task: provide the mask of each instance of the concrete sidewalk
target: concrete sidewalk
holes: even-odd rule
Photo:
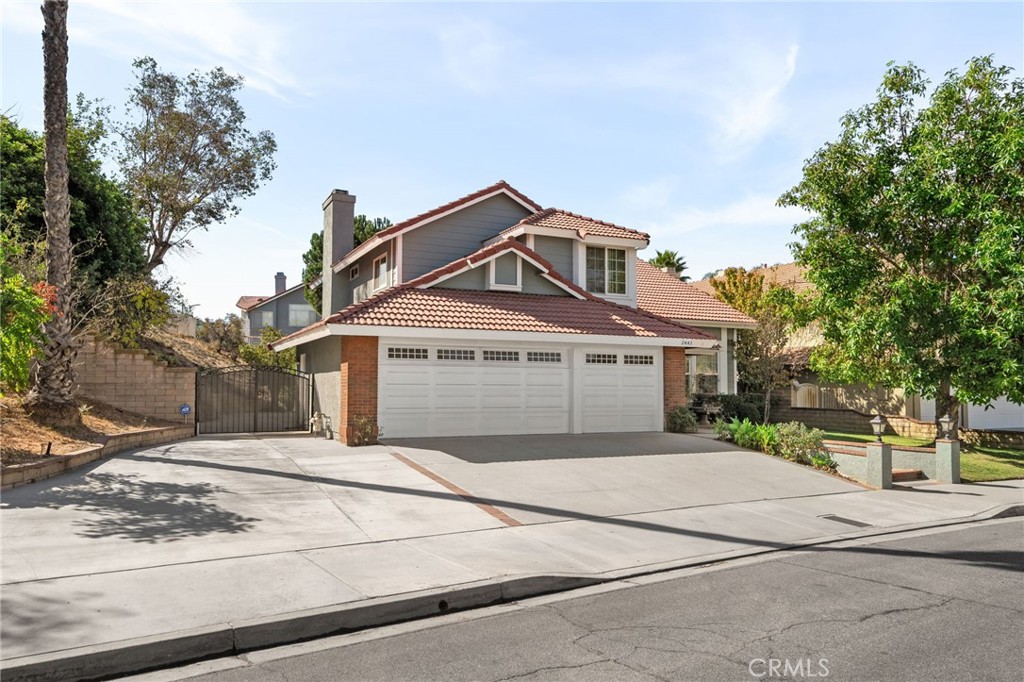
[[[926,485],[873,492],[785,462],[708,442],[685,454],[562,460],[547,465],[533,461],[481,464],[412,444],[353,449],[306,439],[198,441],[131,453],[84,471],[4,493],[2,663],[4,679],[68,679],[120,673],[418,617],[643,573],[852,537],[1017,513],[1024,507],[1024,480],[976,485]],[[663,480],[680,470],[698,491],[671,492],[683,483]],[[552,480],[548,498],[522,482]],[[625,470],[650,472],[642,481],[623,480]],[[724,482],[718,496],[707,490],[717,474]],[[564,476],[580,476],[586,471],[588,480],[568,486]],[[649,488],[660,477],[664,490]],[[753,473],[743,481],[737,468]]]

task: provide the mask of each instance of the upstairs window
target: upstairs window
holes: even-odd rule
[[[373,282],[372,286],[374,291],[384,288],[387,284],[388,272],[388,260],[387,253],[376,258],[373,262],[373,270],[372,274]]]
[[[624,295],[626,291],[626,250],[598,247],[586,247],[586,288],[588,292],[600,294],[617,294]]]
[[[316,312],[307,304],[288,304],[289,327],[297,327],[302,328],[310,325],[316,322],[319,318]]]

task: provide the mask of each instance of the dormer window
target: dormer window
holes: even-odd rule
[[[586,251],[586,291],[597,294],[611,294],[626,295],[626,250],[620,249],[587,246]]]
[[[522,291],[522,260],[514,254],[504,254],[488,263],[489,279],[489,286],[490,290]]]

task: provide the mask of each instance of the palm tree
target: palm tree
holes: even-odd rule
[[[660,268],[668,268],[682,281],[689,281],[690,277],[682,274],[687,267],[685,259],[676,252],[669,250],[657,251],[655,257],[649,261],[651,265]]]
[[[68,188],[67,128],[68,95],[67,80],[68,47],[67,32],[68,0],[45,0],[41,9],[43,13],[45,174],[46,273],[47,283],[55,292],[54,313],[45,327],[46,343],[34,369],[32,387],[26,401],[42,408],[40,416],[54,423],[75,423],[81,420],[74,399],[76,380],[74,362],[76,355],[71,316],[70,283],[71,278],[70,207]]]

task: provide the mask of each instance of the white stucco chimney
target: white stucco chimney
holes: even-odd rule
[[[323,240],[322,305],[321,315],[325,318],[345,306],[344,288],[336,285],[332,265],[354,248],[354,208],[356,197],[344,190],[334,189],[322,204],[324,216]]]

